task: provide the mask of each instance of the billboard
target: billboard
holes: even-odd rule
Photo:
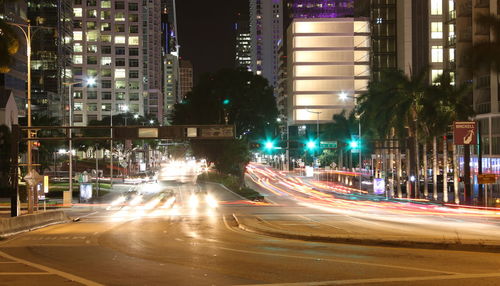
[[[473,121],[469,122],[454,122],[453,132],[454,142],[455,145],[477,145],[477,123]]]

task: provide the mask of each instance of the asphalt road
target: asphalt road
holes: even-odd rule
[[[500,254],[496,253],[362,246],[345,244],[319,243],[273,238],[243,231],[237,228],[231,214],[235,213],[279,215],[293,215],[298,212],[307,213],[310,218],[328,214],[321,210],[309,208],[280,196],[280,205],[259,206],[243,202],[241,198],[214,184],[198,186],[170,181],[163,184],[159,191],[168,190],[169,196],[159,197],[153,193],[144,195],[139,202],[132,203],[134,196],[124,203],[106,208],[98,207],[78,210],[79,214],[87,213],[77,222],[52,226],[19,235],[0,243],[0,285],[236,285],[490,285],[500,285]],[[203,199],[208,194],[219,201],[218,208],[212,208]],[[193,194],[198,197],[198,207],[193,207]],[[175,203],[167,202],[171,195],[176,196]],[[151,191],[156,187],[150,185],[144,188]]]

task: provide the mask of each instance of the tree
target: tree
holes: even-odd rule
[[[10,67],[14,59],[12,55],[16,54],[19,49],[19,40],[17,35],[13,27],[9,25],[5,19],[0,18],[0,73],[7,73],[10,71]],[[0,0],[0,7],[2,7],[8,2],[13,2],[16,0]]]
[[[472,58],[471,65],[474,70],[477,70],[481,68],[488,68],[493,67],[496,71],[500,71],[500,53],[498,52],[500,49],[500,17],[496,15],[492,14],[479,14],[476,20],[479,29],[485,29],[493,34],[489,41],[483,41],[475,42],[472,51]]]
[[[338,141],[337,154],[339,162],[338,166],[343,168],[343,155],[345,150],[347,150],[348,146],[353,134],[358,134],[358,123],[355,117],[355,112],[353,111],[349,113],[344,109],[340,114],[336,114],[332,116],[333,122],[326,125],[325,136],[329,139]]]

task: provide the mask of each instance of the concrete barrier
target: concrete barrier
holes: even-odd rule
[[[49,211],[41,213],[25,215],[11,218],[0,219],[0,236],[6,236],[25,231],[27,231],[49,225],[59,223],[66,222],[71,219],[66,215],[64,211],[60,210],[56,210],[54,211]]]

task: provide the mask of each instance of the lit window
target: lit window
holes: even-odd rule
[[[126,37],[124,36],[115,36],[115,44],[124,44],[126,40]]]
[[[448,34],[450,38],[454,38],[455,36],[455,25],[453,24],[451,24],[447,27],[449,27],[449,32]]]
[[[75,43],[73,49],[74,52],[83,52],[83,48],[81,44],[79,43]]]
[[[97,31],[87,31],[87,41],[93,42],[98,41],[99,36],[99,32]]]
[[[449,0],[449,11],[451,11],[455,10],[455,0]]]
[[[432,46],[431,51],[431,61],[435,63],[439,63],[443,62],[443,46]]]
[[[442,69],[438,70],[434,70],[434,68],[431,73],[433,83],[435,81],[436,81],[437,78],[442,75],[443,71]]]
[[[442,15],[443,6],[442,5],[442,0],[431,0],[431,15]]]
[[[73,34],[73,39],[76,41],[81,41],[83,39],[83,35],[82,31],[74,31]]]
[[[74,16],[77,17],[82,17],[83,13],[83,12],[82,8],[73,8]]]
[[[101,35],[101,42],[103,42],[110,43],[111,41],[111,35]]]
[[[115,13],[115,21],[125,21],[125,16],[123,12],[119,12]]]
[[[434,39],[442,39],[443,37],[443,23],[441,22],[431,22],[431,38]]]
[[[111,57],[102,57],[101,60],[101,65],[103,66],[107,66],[111,65],[112,61]]]
[[[454,48],[450,48],[449,51],[449,58],[450,62],[454,62],[455,60],[455,50]]]
[[[126,73],[125,69],[115,69],[115,78],[124,78],[126,77]]]
[[[73,58],[73,63],[76,64],[82,64],[83,62],[83,56],[81,55],[74,55]]]
[[[83,103],[74,103],[73,109],[75,110],[73,111],[82,111],[83,107]]]
[[[128,86],[127,85],[126,81],[120,80],[116,81],[115,82],[115,88],[118,89],[124,89]]]
[[[139,37],[137,36],[130,36],[128,42],[129,45],[139,45]]]
[[[111,1],[107,0],[108,1],[104,0],[101,0],[101,8],[111,8]]]

